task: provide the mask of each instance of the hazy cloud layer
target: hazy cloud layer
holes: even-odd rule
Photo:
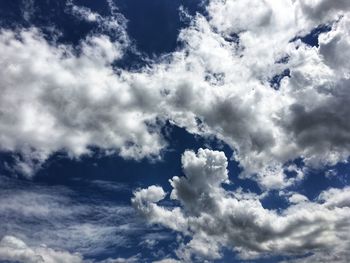
[[[1,224],[0,233],[0,263],[6,260],[18,262],[50,262],[54,263],[63,262],[67,263],[84,262],[94,263],[131,262],[147,262],[145,255],[137,254],[129,258],[121,257],[123,251],[133,246],[142,248],[149,239],[155,244],[160,241],[169,239],[169,235],[163,232],[155,232],[153,227],[145,227],[144,223],[137,215],[135,211],[128,203],[109,200],[103,197],[104,194],[122,195],[132,190],[108,181],[93,181],[91,186],[81,183],[90,192],[85,193],[62,186],[37,185],[31,182],[0,176],[0,220]],[[111,247],[119,258],[109,258]],[[153,249],[150,243],[148,249]],[[94,260],[90,258],[99,258],[100,260]]]

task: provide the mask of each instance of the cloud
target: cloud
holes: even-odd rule
[[[126,28],[127,20],[123,15],[118,12],[118,9],[112,1],[107,1],[109,14],[103,16],[87,7],[74,4],[74,1],[68,0],[66,4],[65,12],[72,15],[76,18],[83,21],[93,24],[96,26],[92,33],[95,34],[100,34],[102,33],[107,35],[114,40],[117,40],[122,43],[126,45],[130,45],[130,40],[126,32]]]
[[[112,247],[119,249],[128,247],[140,234],[140,241],[142,236],[140,233],[147,233],[145,227],[136,216],[134,209],[127,205],[113,202],[100,196],[95,190],[101,187],[102,180],[98,186],[85,185],[85,188],[91,190],[87,196],[80,192],[76,192],[65,187],[39,185],[17,179],[2,177],[0,179],[2,187],[0,191],[0,219],[2,226],[0,233],[0,237],[11,236],[24,240],[28,247],[33,248],[39,247],[43,244],[55,250],[75,252],[85,257],[92,257],[105,253]],[[114,194],[118,195],[122,190],[125,194],[125,188],[113,188]]]
[[[109,258],[101,261],[97,261],[85,259],[78,253],[71,253],[67,251],[57,250],[50,248],[45,245],[34,247],[29,246],[22,240],[13,236],[4,236],[0,241],[0,260],[15,262],[38,263],[81,263],[85,262],[90,263],[130,263],[137,262],[140,258],[139,254],[132,256],[128,258]]]
[[[126,32],[127,23],[112,5],[110,16],[105,17],[70,2],[67,7],[77,18],[87,20],[98,25],[99,30],[93,32],[76,47],[49,42],[35,29],[13,31],[3,30],[0,36],[2,67],[0,74],[1,80],[0,133],[0,146],[3,151],[20,152],[21,156],[14,169],[30,177],[52,153],[62,150],[77,158],[83,154],[88,154],[91,146],[100,148],[107,153],[118,153],[121,157],[139,160],[143,158],[160,159],[162,150],[168,145],[161,134],[161,126],[166,120],[202,136],[215,136],[225,142],[235,151],[234,156],[243,169],[241,177],[255,179],[262,189],[280,189],[290,186],[303,179],[305,170],[289,167],[289,162],[302,157],[307,167],[320,167],[346,161],[349,155],[349,134],[347,105],[350,99],[346,92],[349,84],[348,59],[349,34],[347,29],[349,24],[348,5],[346,1],[287,1],[283,3],[268,0],[249,2],[250,8],[244,0],[232,1],[210,0],[207,7],[207,16],[196,14],[192,18],[189,26],[181,30],[178,39],[182,47],[172,53],[153,61],[141,69],[130,71],[113,67],[114,62],[123,58],[123,54],[132,46]],[[321,24],[331,25],[332,31],[319,35],[319,47],[310,47],[297,38],[306,35]],[[290,74],[281,78],[279,90],[271,88],[271,80],[288,69]],[[291,178],[284,172],[293,168],[297,175]],[[110,32],[118,31],[122,37],[110,37]],[[315,16],[311,11],[315,7],[322,16]]]
[[[126,32],[127,22],[109,0],[111,15],[106,17],[68,1],[67,10],[78,19],[96,24],[96,29],[75,47],[47,40],[37,28],[0,30],[0,150],[17,153],[12,171],[31,177],[49,156],[58,151],[63,151],[73,158],[90,153],[90,147],[97,147],[107,154],[116,153],[125,158],[139,160],[143,158],[160,159],[162,150],[168,146],[161,133],[161,125],[168,121],[202,136],[215,136],[229,145],[234,151],[234,158],[244,170],[240,177],[254,179],[265,192],[260,196],[242,191],[227,191],[221,186],[228,182],[227,159],[222,152],[200,149],[197,153],[187,150],[182,157],[184,176],[171,179],[173,206],[169,207],[158,204],[168,196],[163,187],[155,185],[135,192],[132,201],[135,208],[152,224],[159,224],[190,238],[190,242],[181,242],[176,255],[183,261],[189,261],[195,256],[211,260],[222,257],[222,248],[232,249],[243,259],[275,255],[299,256],[311,252],[310,256],[296,261],[312,262],[322,260],[345,262],[349,260],[349,188],[326,190],[313,201],[300,194],[284,190],[283,195],[290,202],[289,207],[280,212],[264,208],[260,200],[270,189],[284,189],[302,180],[308,167],[317,168],[347,161],[350,153],[349,101],[350,68],[349,1],[303,0],[278,2],[270,0],[237,1],[209,0],[206,15],[197,14],[192,17],[188,27],[181,30],[178,39],[182,46],[172,53],[153,61],[141,69],[131,71],[114,67],[114,63],[122,59],[127,50],[134,48]],[[17,191],[6,191],[0,204],[1,214],[14,220],[6,223],[7,230],[1,242],[3,258],[33,260],[52,259],[59,255],[78,257],[63,251],[71,249],[80,253],[99,253],[108,246],[127,244],[131,229],[139,230],[137,222],[113,225],[132,213],[130,208],[74,203],[69,197],[36,189],[31,191],[22,189]],[[311,47],[298,39],[321,25],[328,25],[332,30],[318,35],[319,47]],[[72,224],[76,219],[92,212],[100,216],[98,222],[89,220]],[[288,69],[290,74],[281,78],[278,89],[271,88],[271,80]],[[33,230],[26,227],[29,219],[38,220],[43,224]],[[300,157],[307,167],[301,168],[289,163]],[[36,243],[37,237],[54,250]],[[27,246],[16,234],[26,235]],[[118,258],[108,260],[119,262],[135,259]],[[118,240],[110,233],[124,233]],[[286,171],[296,175],[287,177]],[[8,247],[13,248],[13,254],[9,253]],[[78,233],[88,238],[80,239]],[[99,182],[100,188],[107,185]]]
[[[346,12],[350,9],[350,5],[348,1],[344,0],[331,1],[329,0],[318,0],[314,1],[308,0],[300,0],[296,2],[299,6],[304,15],[308,18],[320,23],[326,19],[334,18],[335,17],[342,13]]]
[[[38,263],[44,262],[51,263],[67,263],[65,262],[74,263],[79,263],[83,262],[82,257],[78,254],[72,254],[68,252],[64,251],[60,251],[54,250],[45,246],[37,247],[30,247],[25,243],[21,240],[15,237],[11,236],[6,236],[1,239],[0,244],[0,260],[13,261],[19,262]]]
[[[139,159],[146,156],[157,155],[164,144],[159,135],[148,126],[155,122],[156,115],[144,108],[140,108],[140,91],[138,87],[125,84],[122,77],[115,73],[110,64],[123,55],[123,46],[110,40],[106,35],[92,36],[81,42],[79,55],[75,55],[73,49],[68,46],[53,46],[47,43],[38,31],[33,29],[17,32],[2,30],[0,37],[0,43],[2,60],[1,81],[1,135],[0,143],[2,151],[20,151],[28,160],[32,155],[39,163],[44,160],[53,152],[60,150],[65,150],[72,156],[78,157],[89,152],[89,147],[94,146],[107,150],[117,151],[122,157]],[[23,167],[22,171],[31,176],[33,169]]]
[[[25,21],[30,22],[31,19],[35,13],[34,1],[32,0],[28,0],[30,1],[21,1],[21,3],[23,7],[21,9],[22,15]]]
[[[287,137],[292,138],[294,144],[297,148],[300,155],[305,157],[306,162],[322,165],[326,163],[330,164],[334,164],[342,160],[346,160],[349,154],[348,150],[349,140],[348,114],[346,105],[349,103],[349,97],[347,91],[349,84],[349,77],[343,57],[347,55],[342,52],[347,50],[346,45],[349,45],[349,36],[346,27],[349,22],[348,16],[344,16],[339,23],[334,25],[331,31],[320,36],[320,47],[316,50],[305,47],[301,49],[296,57],[302,54],[303,58],[309,60],[310,64],[300,64],[300,66],[294,68],[291,79],[287,81],[282,89],[293,101],[281,116],[281,122],[285,126],[285,130]]]
[[[173,259],[169,259],[171,258],[167,259],[169,258],[165,259],[164,259],[157,261],[152,262],[155,263],[179,263],[180,261]]]
[[[228,182],[227,160],[223,152],[199,149],[197,153],[186,151],[182,158],[183,171],[186,177],[174,177],[170,181],[172,188],[170,198],[180,202],[180,206],[167,207],[156,204],[166,196],[162,188],[154,186],[137,191],[132,201],[135,207],[150,223],[159,224],[179,232],[188,237],[191,241],[181,243],[177,251],[177,256],[186,262],[191,260],[195,255],[205,259],[216,259],[222,256],[221,251],[223,247],[234,250],[241,259],[253,259],[259,257],[278,255],[301,256],[311,252],[316,256],[325,251],[333,258],[346,261],[349,239],[346,234],[350,229],[350,220],[349,188],[339,189],[330,189],[321,193],[317,200],[310,201],[300,195],[292,195],[291,205],[280,212],[269,210],[263,207],[258,197],[251,194],[244,194],[225,190],[221,185]]]
[[[288,179],[284,171],[287,162],[302,157],[307,166],[316,167],[335,164],[346,160],[349,155],[348,146],[348,114],[345,106],[348,102],[346,91],[349,80],[346,49],[348,45],[348,14],[340,11],[336,5],[322,21],[312,19],[301,9],[299,1],[278,4],[267,1],[254,1],[250,3],[256,10],[258,19],[248,19],[250,10],[244,1],[209,1],[209,20],[200,15],[194,16],[191,26],[182,30],[178,39],[184,43],[184,49],[172,54],[172,61],[156,66],[152,78],[156,79],[155,83],[167,83],[168,118],[191,132],[203,135],[214,135],[228,143],[235,151],[235,158],[244,169],[241,176],[255,179],[264,188],[269,189],[289,186],[303,179],[303,171],[299,170],[296,178]],[[305,35],[320,23],[333,23],[332,31],[320,35],[319,40],[320,48],[312,48],[300,41],[290,41],[297,36]],[[290,76],[282,78],[280,90],[271,89],[269,82],[272,78],[287,69],[291,72]],[[278,62],[283,58],[288,58],[285,63]]]

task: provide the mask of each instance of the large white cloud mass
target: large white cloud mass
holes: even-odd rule
[[[105,35],[92,36],[81,43],[79,51],[74,51],[71,47],[60,45],[56,46],[50,45],[34,28],[18,32],[3,30],[0,35],[1,70],[0,74],[1,88],[0,108],[1,114],[1,128],[0,144],[2,150],[11,151],[20,151],[26,155],[37,156],[38,159],[47,157],[50,153],[63,149],[73,156],[78,156],[88,152],[88,146],[96,146],[105,149],[118,150],[121,156],[138,159],[147,156],[157,155],[164,144],[157,133],[150,127],[155,118],[155,114],[146,109],[153,107],[144,98],[136,82],[131,85],[123,81],[123,76],[112,70],[110,63],[122,56],[123,48],[119,43],[113,42]],[[143,91],[153,94],[147,87],[142,87]],[[157,97],[156,90],[153,95]]]
[[[338,189],[330,189],[321,193],[316,200],[310,201],[304,196],[296,194],[290,196],[290,206],[281,212],[265,209],[260,202],[261,196],[240,191],[228,191],[223,189],[222,184],[228,183],[227,160],[223,152],[199,149],[198,153],[188,151],[183,154],[182,161],[185,177],[174,177],[170,182],[173,188],[170,195],[171,199],[179,201],[182,206],[174,207],[165,207],[157,204],[160,200],[164,199],[166,194],[160,186],[150,186],[149,188],[136,191],[132,201],[137,210],[141,213],[153,224],[160,224],[190,237],[190,241],[181,243],[176,255],[184,262],[190,262],[194,255],[209,259],[221,258],[221,247],[232,248],[243,259],[253,259],[259,257],[271,255],[305,255],[311,252],[312,256],[301,261],[314,262],[321,258],[321,262],[347,262],[350,258],[349,250],[350,246],[350,238],[348,234],[350,230],[350,188]]]
[[[28,247],[26,243],[19,239],[15,237],[11,236],[4,236],[0,242],[0,260],[4,260],[12,262],[17,262],[40,263],[44,262],[51,263],[67,263],[65,262],[74,263],[79,263],[83,262],[81,256],[77,254],[78,255],[71,254],[67,252],[63,251],[56,251],[47,247],[43,246],[35,248]]]
[[[71,12],[82,19],[97,23],[107,31],[114,29],[121,37],[112,40],[104,34],[92,34],[76,48],[49,42],[35,29],[12,31],[3,29],[0,34],[1,76],[1,128],[0,146],[2,150],[22,152],[23,157],[16,168],[29,175],[35,173],[35,165],[42,162],[53,152],[63,150],[76,157],[89,151],[90,145],[118,153],[123,157],[138,159],[146,157],[157,158],[166,144],[160,133],[159,122],[169,120],[193,133],[204,135],[214,135],[228,143],[235,151],[235,158],[243,168],[242,176],[253,177],[263,188],[282,188],[302,179],[302,171],[298,171],[299,177],[287,179],[283,171],[285,162],[302,157],[306,164],[314,167],[346,160],[349,155],[348,101],[349,67],[348,1],[288,1],[277,3],[270,1],[240,1],[211,0],[207,8],[208,18],[198,14],[192,18],[191,25],[180,32],[179,39],[183,47],[163,59],[137,71],[114,69],[112,65],[115,60],[121,59],[130,42],[125,32],[125,20],[116,13],[107,19],[86,9],[72,5]],[[319,47],[310,47],[297,39],[322,23],[332,25],[332,30],[319,36]],[[281,77],[280,88],[271,88],[271,79],[288,69],[291,77]]]
[[[167,144],[161,133],[161,125],[168,120],[194,134],[217,137],[234,149],[234,158],[242,167],[241,177],[254,179],[263,190],[284,189],[304,179],[304,170],[289,163],[300,157],[307,167],[315,168],[347,161],[350,154],[350,71],[350,0],[289,0],[283,1],[261,0],[209,0],[205,15],[186,16],[191,21],[189,26],[181,30],[179,38],[182,47],[138,70],[119,69],[113,66],[114,62],[120,60],[132,44],[126,33],[127,24],[114,7],[111,17],[105,18],[89,9],[76,6],[70,0],[67,8],[77,17],[99,25],[100,33],[92,33],[76,47],[50,41],[36,28],[0,31],[0,150],[20,153],[14,169],[30,177],[52,153],[63,150],[74,158],[89,153],[90,147],[97,147],[107,153],[114,152],[125,158],[139,159],[146,158],[158,159]],[[222,184],[228,182],[227,161],[223,153],[200,149],[198,153],[188,151],[182,156],[185,177],[174,177],[171,181],[172,189],[171,198],[181,202],[180,207],[166,208],[156,204],[167,196],[160,186],[150,186],[135,193],[133,204],[151,223],[158,223],[191,237],[191,241],[179,247],[177,254],[181,260],[188,261],[195,255],[210,259],[220,258],[222,247],[233,248],[242,259],[273,254],[302,255],[311,251],[314,255],[300,260],[307,262],[323,261],[349,262],[349,187],[341,190],[330,189],[321,193],[317,200],[310,201],[298,193],[288,193],[290,206],[280,213],[263,208],[258,195],[223,190]],[[300,39],[319,26],[328,26],[330,30],[317,36],[318,46],[309,46]],[[10,237],[2,241],[5,245],[15,241]],[[106,32],[114,32],[114,37],[107,36]],[[294,176],[287,176],[285,171],[293,172]]]

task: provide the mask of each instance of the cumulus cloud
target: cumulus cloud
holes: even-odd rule
[[[119,43],[113,42],[105,35],[92,36],[81,42],[79,55],[75,55],[73,49],[68,46],[53,46],[47,43],[37,30],[30,29],[17,32],[2,30],[0,36],[1,56],[2,56],[0,77],[1,81],[1,136],[0,143],[2,151],[19,151],[29,158],[33,156],[37,161],[45,160],[53,151],[64,150],[74,157],[89,152],[88,146],[95,146],[103,149],[118,151],[122,157],[139,159],[145,156],[157,155],[164,144],[157,133],[148,126],[155,122],[155,114],[145,108],[141,108],[140,87],[125,84],[122,76],[113,71],[109,64],[123,55],[123,47]],[[30,175],[32,170],[24,168],[23,171]],[[155,97],[159,96],[154,92]]]
[[[159,158],[167,143],[162,137],[159,127],[167,120],[195,134],[218,137],[235,150],[233,158],[244,168],[241,177],[254,179],[263,190],[283,189],[303,180],[306,170],[290,163],[300,157],[307,167],[318,168],[347,160],[350,154],[349,97],[350,73],[349,0],[296,0],[284,1],[262,0],[244,1],[209,0],[205,15],[186,16],[191,21],[188,27],[181,30],[178,39],[182,44],[180,48],[140,69],[131,71],[114,67],[114,62],[121,60],[132,44],[126,33],[127,22],[110,0],[111,16],[104,17],[87,8],[77,6],[70,0],[66,10],[79,19],[96,24],[98,29],[94,31],[76,47],[47,40],[37,28],[0,30],[0,150],[20,153],[15,158],[16,164],[10,168],[30,177],[52,153],[62,150],[76,158],[89,152],[90,147],[98,147],[107,154],[116,153],[127,159]],[[158,204],[168,195],[160,185],[136,191],[132,200],[133,205],[151,223],[160,224],[191,238],[190,242],[180,244],[177,254],[182,261],[190,261],[194,255],[210,259],[220,258],[222,247],[232,248],[242,259],[275,254],[298,256],[312,251],[311,257],[303,258],[300,262],[312,262],[323,258],[336,262],[349,262],[349,188],[328,190],[321,193],[315,201],[295,192],[282,192],[291,205],[281,212],[264,209],[257,194],[226,190],[221,186],[228,182],[227,159],[222,152],[201,149],[197,153],[187,150],[182,158],[185,177],[174,177],[170,182],[172,189],[170,197],[182,206],[166,207]],[[90,209],[80,205],[78,210],[61,209],[70,200],[37,193],[20,192],[15,198],[4,198],[5,202],[0,203],[0,210],[9,215],[17,205],[27,217],[44,218],[53,213],[60,218],[73,218]],[[74,239],[75,233],[83,233],[98,243],[111,244],[104,237],[116,228],[103,220],[102,225],[97,226],[90,222],[70,226],[67,231],[53,231],[59,240],[71,239],[69,244],[81,251],[89,251],[95,244]],[[2,257],[40,260],[63,252],[41,247],[37,244],[28,245],[7,233],[2,242]],[[330,26],[330,31],[318,35],[319,47],[312,47],[299,40],[313,29],[323,25]],[[270,85],[274,78],[287,70],[290,76],[281,77],[279,85]],[[123,213],[109,208],[100,208],[100,214]],[[6,254],[8,245],[14,248],[13,254]],[[48,200],[51,206],[45,205],[42,200]]]
[[[185,152],[182,158],[184,177],[174,177],[170,181],[172,188],[170,198],[180,202],[182,206],[166,207],[156,204],[166,196],[162,188],[154,186],[137,191],[132,201],[137,210],[152,223],[160,224],[179,232],[190,238],[190,242],[180,244],[177,253],[178,257],[186,262],[197,256],[208,259],[214,259],[222,257],[221,250],[224,247],[234,250],[243,259],[252,259],[263,256],[279,255],[300,256],[310,252],[313,253],[313,257],[319,257],[325,250],[331,258],[337,258],[344,262],[348,260],[349,238],[347,234],[350,229],[350,223],[349,188],[325,190],[315,201],[310,201],[303,196],[294,194],[291,198],[291,205],[281,212],[264,208],[257,196],[224,190],[222,184],[227,183],[228,174],[226,157],[222,152],[200,149],[197,154],[191,151]]]
[[[27,246],[27,244],[21,240],[15,237],[11,236],[6,236],[1,239],[0,244],[0,260],[4,260],[14,262],[18,262],[39,263],[43,262],[52,263],[67,263],[65,262],[74,263],[79,263],[83,262],[82,257],[78,254],[72,254],[68,252],[64,251],[60,251],[54,250],[45,246],[37,247],[32,248],[32,247]]]
[[[315,21],[320,23],[327,19],[331,19],[341,15],[346,12],[350,10],[350,5],[348,1],[344,0],[338,0],[334,1],[326,0],[298,0],[297,4],[302,12],[307,18]]]
[[[235,149],[235,157],[244,169],[242,176],[254,177],[263,188],[282,188],[301,180],[304,171],[296,169],[296,178],[288,179],[283,170],[293,168],[284,166],[289,161],[302,157],[307,165],[317,167],[327,164],[333,165],[340,161],[345,161],[349,155],[348,146],[348,114],[346,105],[348,101],[347,91],[349,78],[347,61],[348,31],[348,13],[336,4],[329,11],[329,16],[324,16],[321,21],[312,18],[300,7],[301,3],[296,0],[281,4],[270,1],[251,1],[252,9],[256,9],[257,19],[242,19],[249,16],[245,1],[218,1],[209,1],[209,20],[198,14],[193,20],[192,25],[181,32],[179,38],[185,45],[185,49],[173,54],[173,60],[165,65],[158,65],[153,78],[159,79],[158,75],[162,76],[160,83],[167,83],[168,97],[172,103],[168,105],[169,118],[190,131],[201,134],[214,134]],[[305,35],[321,23],[333,24],[331,32],[319,35],[319,48],[309,46],[299,41],[290,41],[297,36]],[[271,89],[269,81],[275,76],[288,69],[291,76],[282,78],[280,90]],[[285,63],[278,62],[285,58]]]
[[[137,71],[131,71],[114,68],[112,63],[121,58],[130,45],[126,32],[126,21],[112,4],[110,17],[105,17],[69,2],[67,7],[73,15],[99,25],[100,31],[94,32],[76,48],[47,42],[37,29],[13,31],[3,29],[0,35],[1,68],[0,145],[2,151],[18,151],[22,155],[14,169],[30,176],[51,153],[63,150],[76,157],[89,152],[89,147],[94,146],[109,152],[116,152],[126,158],[140,159],[145,157],[160,158],[160,152],[167,145],[160,132],[160,124],[167,119],[193,133],[205,136],[214,135],[228,144],[236,151],[234,157],[243,168],[242,177],[254,178],[262,188],[270,189],[287,187],[303,179],[303,170],[286,166],[289,161],[302,157],[306,165],[315,167],[345,161],[349,155],[349,134],[347,105],[349,101],[347,89],[349,84],[348,59],[349,34],[347,29],[349,24],[348,5],[346,1],[287,1],[279,4],[274,1],[250,1],[248,9],[246,1],[210,0],[207,7],[207,17],[199,14],[192,16],[190,25],[178,34],[183,47]],[[305,35],[320,24],[332,25],[332,31],[320,35],[318,48],[308,46],[296,38]],[[290,76],[282,77],[279,90],[271,88],[271,79],[289,69]],[[110,38],[106,33],[114,30],[122,37]],[[293,168],[297,176],[290,178],[284,172]],[[316,16],[310,11],[317,8],[324,15]]]

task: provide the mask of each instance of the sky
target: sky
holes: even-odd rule
[[[350,33],[350,0],[110,0],[2,0],[0,4],[0,262],[47,263],[190,263],[194,262],[293,263],[326,262],[345,263],[350,261]]]

